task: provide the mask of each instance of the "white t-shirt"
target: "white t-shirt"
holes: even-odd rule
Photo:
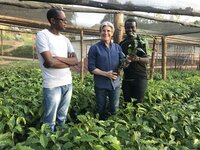
[[[38,32],[36,36],[36,48],[40,65],[42,71],[43,81],[43,87],[46,88],[51,88],[61,86],[72,83],[72,79],[71,72],[69,68],[64,68],[60,69],[54,68],[45,68],[43,64],[44,62],[44,60],[42,56],[41,55],[42,52],[47,51],[51,51],[49,52],[53,55],[52,56],[68,57],[68,53],[74,52],[74,50],[68,38],[61,34],[57,35],[51,33],[48,29],[44,29],[44,30]]]

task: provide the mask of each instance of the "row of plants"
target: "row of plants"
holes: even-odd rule
[[[28,58],[34,58],[32,57],[37,58],[37,55],[35,51],[33,51],[33,49],[32,45],[22,45],[24,46],[20,46],[13,50],[8,52],[4,52],[4,55],[7,56],[17,57]]]
[[[93,87],[93,80],[91,74],[86,74],[82,83],[78,74],[73,74],[73,81],[74,89],[67,122],[63,129],[59,129],[55,132],[51,132],[47,125],[41,123],[42,109],[42,81],[41,72],[38,67],[26,66],[19,64],[12,67],[0,68],[0,132],[0,149],[25,150],[32,150],[37,149],[44,150],[49,149],[61,150],[65,149],[76,150],[94,149],[101,150],[131,150],[135,149],[146,150],[177,150],[181,149],[188,150],[196,150],[200,148],[200,82],[199,71],[194,71],[168,72],[168,81],[161,80],[159,72],[153,81],[149,80],[148,89],[145,96],[145,103],[136,105],[138,107],[133,107],[131,103],[125,104],[122,97],[120,99],[120,108],[117,114],[104,121],[100,121],[95,113],[95,99]]]

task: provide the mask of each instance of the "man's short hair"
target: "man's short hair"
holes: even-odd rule
[[[49,9],[47,13],[47,18],[50,23],[50,19],[52,18],[56,18],[57,17],[59,13],[58,12],[63,10],[59,9],[51,8],[53,9]]]
[[[136,24],[136,28],[137,26],[137,21],[135,19],[131,18],[127,19],[125,22],[125,26],[127,22],[135,22]]]

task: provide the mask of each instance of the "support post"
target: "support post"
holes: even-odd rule
[[[165,80],[166,80],[166,65],[167,59],[166,54],[167,46],[166,37],[164,36],[162,36],[162,79]]]
[[[3,56],[4,55],[3,52],[3,30],[1,28],[1,55]]]
[[[35,39],[35,36],[36,35],[32,34],[32,57],[34,62],[35,56],[35,41],[34,43]]]
[[[124,32],[124,14],[122,13],[117,13],[115,14],[114,15],[114,25],[115,27],[114,40],[115,43],[120,43],[122,41]]]
[[[81,55],[81,69],[80,72],[81,70],[80,74],[81,80],[83,83],[84,77],[84,55],[83,42],[83,30],[80,30],[80,41]]]
[[[150,79],[153,80],[154,74],[155,58],[155,55],[157,50],[156,47],[157,43],[157,39],[156,36],[153,40],[153,50],[151,58],[150,71]]]

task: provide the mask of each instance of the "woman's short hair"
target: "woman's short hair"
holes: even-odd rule
[[[107,21],[103,22],[100,26],[99,31],[101,32],[104,27],[105,26],[109,26],[110,28],[111,26],[113,33],[115,29],[113,24],[111,23],[112,22]]]

